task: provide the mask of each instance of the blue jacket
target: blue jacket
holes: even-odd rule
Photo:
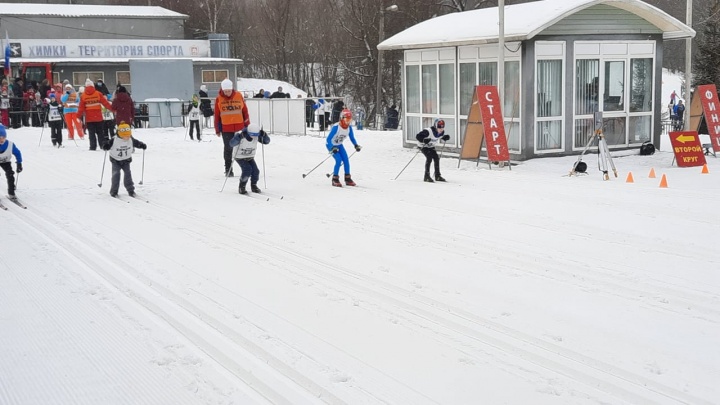
[[[326,147],[329,152],[332,148],[337,146],[341,146],[344,141],[346,136],[350,136],[349,137],[353,145],[357,145],[354,135],[353,129],[350,124],[347,129],[341,128],[339,123],[337,123],[332,126],[330,131],[326,139]]]
[[[13,145],[12,153],[15,157],[17,163],[22,163],[22,157],[21,153],[13,141],[12,145]],[[6,140],[6,142],[1,145],[0,146],[0,153],[2,153],[6,151],[10,144],[10,142]]]

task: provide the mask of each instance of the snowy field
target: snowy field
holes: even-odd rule
[[[7,131],[23,152],[25,171],[20,175],[18,193],[27,210],[1,199],[10,210],[0,212],[0,404],[534,404],[720,404],[720,214],[720,161],[709,156],[709,174],[671,166],[671,152],[615,157],[620,176],[604,182],[596,167],[596,155],[586,156],[590,175],[566,178],[574,157],[531,160],[507,170],[488,170],[487,165],[443,159],[444,184],[423,184],[421,154],[397,181],[392,180],[416,152],[401,148],[399,132],[360,131],[356,137],[364,149],[350,160],[358,188],[330,187],[331,159],[305,179],[301,176],[327,156],[321,136],[274,136],[257,162],[266,169],[267,188],[261,175],[262,195],[240,196],[235,176],[222,191],[222,141],[209,133],[201,143],[184,140],[185,129],[138,129],[134,136],[147,143],[143,183],[136,191],[150,202],[129,198],[121,187],[121,200],[109,198],[109,164],[99,189],[104,152],[88,150],[88,141],[67,142],[65,149],[53,149],[47,129],[39,147],[39,129],[28,128]],[[141,180],[142,151],[136,152],[132,166],[136,184]],[[658,188],[662,173],[667,175],[669,188]],[[629,171],[636,182],[624,182]],[[652,167],[659,177],[647,178]]]

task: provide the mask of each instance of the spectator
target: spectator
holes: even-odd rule
[[[280,98],[286,98],[286,96],[284,92],[283,91],[282,87],[278,87],[278,90],[270,95],[269,99]]]
[[[308,93],[305,103],[305,110],[306,126],[311,129],[314,125],[314,109],[313,107],[315,103],[313,99],[312,100],[311,95],[312,94]]]
[[[117,89],[116,95],[113,99],[112,104],[112,108],[115,112],[115,124],[119,125],[122,121],[129,124],[134,122],[135,118],[135,113],[134,102],[124,86],[119,86]]]
[[[199,93],[200,101],[200,110],[205,118],[205,127],[209,126],[210,119],[209,118],[213,116],[214,113],[209,96],[207,92],[207,86],[203,84],[200,87]]]
[[[396,105],[392,104],[386,111],[386,116],[385,129],[391,129],[395,130],[398,128],[399,118],[399,114],[396,108]]]
[[[104,118],[102,112],[102,106],[112,110],[112,106],[105,96],[95,89],[93,82],[87,78],[85,85],[84,93],[81,96],[78,111],[79,116],[85,116],[85,123],[87,127],[90,140],[89,150],[97,150],[98,146],[102,147],[107,141],[104,131]]]
[[[255,98],[264,98],[265,96],[264,92],[265,93],[264,89],[261,88],[258,93],[257,93],[252,97]]]
[[[332,110],[331,120],[331,124],[338,122],[340,118],[340,114],[344,109],[345,108],[344,103],[342,100],[338,100],[333,103]]]

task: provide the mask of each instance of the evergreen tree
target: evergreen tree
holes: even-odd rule
[[[714,84],[720,87],[720,0],[714,0],[710,11],[710,18],[707,19],[702,30],[702,36],[698,42],[697,46],[698,48],[694,66],[693,86],[705,84]]]

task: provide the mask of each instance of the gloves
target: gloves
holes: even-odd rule
[[[450,135],[446,134],[440,138],[444,141],[448,141],[450,139]]]
[[[361,145],[357,144],[356,143],[355,148],[356,152],[360,152],[362,148]]]
[[[334,154],[335,154],[339,152],[339,148],[337,147],[333,147],[331,151],[333,155]]]
[[[110,142],[107,142],[103,144],[102,147],[103,150],[106,151],[110,150],[111,147]]]
[[[428,144],[432,141],[431,140],[430,138],[424,138],[422,142],[427,145]]]
[[[142,143],[139,147],[140,149],[145,150],[147,149],[147,144]]]
[[[21,173],[23,170],[23,168],[22,163],[17,163],[17,170],[16,168],[17,173]]]
[[[252,137],[248,132],[244,130],[242,133],[242,136],[248,141],[252,141]]]

